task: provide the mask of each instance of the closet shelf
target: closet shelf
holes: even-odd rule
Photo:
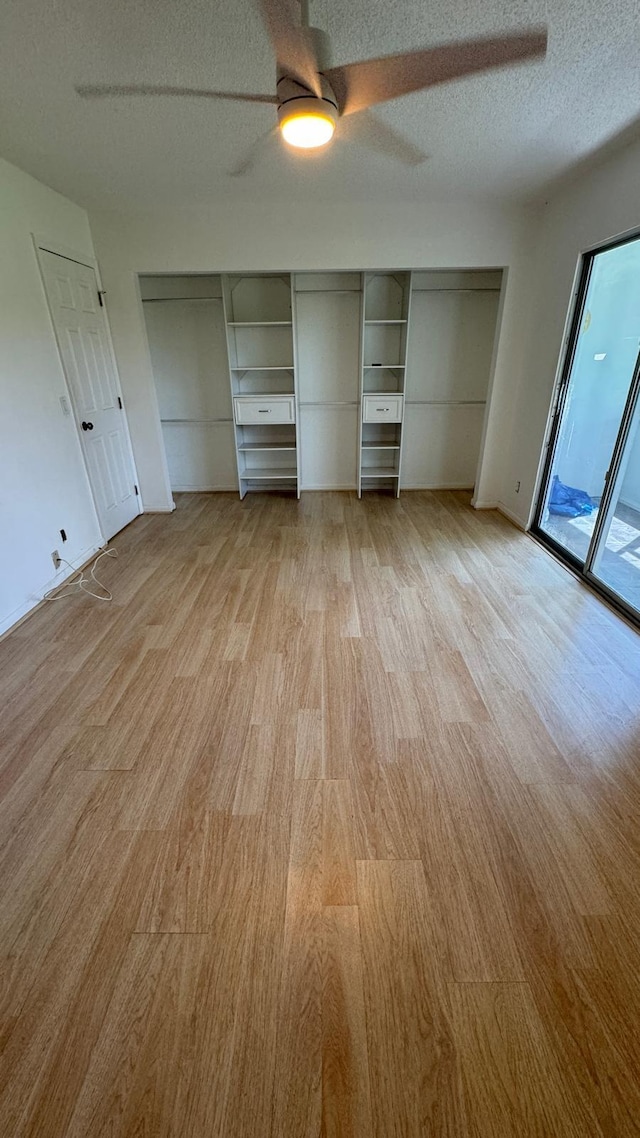
[[[363,479],[370,478],[388,478],[397,479],[400,473],[392,468],[378,467],[362,467],[361,475]]]
[[[376,443],[362,442],[362,450],[380,451],[378,450],[399,450],[401,446],[397,443]]]
[[[295,480],[297,476],[296,468],[286,467],[275,467],[273,468],[245,468],[240,475],[241,479],[253,481],[290,480]]]
[[[191,297],[151,297],[141,298],[143,304],[154,303],[162,303],[178,301],[182,303],[186,301],[208,301],[206,302],[215,301],[222,302],[222,297],[216,296],[193,296]]]
[[[292,452],[296,451],[295,443],[275,443],[243,443],[238,446],[239,453],[245,453],[257,451],[267,451],[271,452],[275,451]]]
[[[232,321],[227,323],[229,327],[237,328],[266,327],[292,327],[292,321]]]
[[[365,326],[370,325],[403,325],[407,324],[407,319],[365,319]]]
[[[364,370],[387,370],[392,371],[405,370],[405,365],[395,364],[364,364]]]
[[[225,423],[233,423],[232,417],[215,417],[213,418],[163,418],[160,420],[162,424],[192,424],[201,425]]]
[[[254,365],[245,367],[239,366],[235,366],[230,369],[233,372],[246,372],[253,371],[257,372],[264,371],[282,371],[293,372],[294,368],[293,363],[288,365],[270,365],[256,366]]]

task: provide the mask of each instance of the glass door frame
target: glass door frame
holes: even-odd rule
[[[608,529],[610,510],[624,451],[640,397],[640,350],[637,357],[605,483],[596,521],[584,562],[557,541],[541,527],[555,454],[582,322],[587,294],[595,259],[600,254],[640,239],[640,232],[634,232],[583,253],[577,275],[578,280],[563,347],[563,356],[552,404],[551,422],[545,444],[546,454],[540,477],[534,515],[529,531],[557,557],[571,568],[580,578],[634,624],[640,628],[640,612],[629,604],[593,573],[592,568],[600,543]]]

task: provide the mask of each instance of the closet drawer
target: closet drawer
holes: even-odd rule
[[[237,424],[248,424],[295,423],[295,401],[293,396],[269,396],[260,398],[255,396],[241,396],[234,398],[234,408],[235,420]]]
[[[381,395],[364,395],[363,400],[363,422],[401,422],[403,415],[403,396],[398,394],[385,394]]]

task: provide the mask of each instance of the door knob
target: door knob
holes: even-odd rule
[[[92,430],[93,428],[93,423],[89,422],[83,421],[81,425],[84,432],[85,431]]]

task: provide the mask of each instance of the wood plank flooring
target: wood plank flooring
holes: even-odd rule
[[[82,596],[42,607],[0,644],[2,760],[0,772],[0,1133],[7,1138],[621,1138],[640,1133],[640,638],[540,549],[496,514],[471,511],[465,493],[367,497],[323,492],[302,497],[180,495],[173,516],[143,516],[113,541],[120,558],[100,565],[115,599],[109,606]]]

